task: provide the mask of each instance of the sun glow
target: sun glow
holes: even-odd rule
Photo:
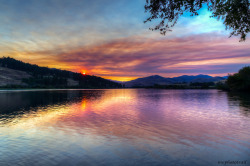
[[[87,71],[86,73],[86,70],[82,70],[79,72],[83,75],[86,75]]]
[[[122,81],[120,82],[126,81],[130,81],[137,78],[139,77],[129,77],[123,76],[125,77],[121,76],[100,76],[103,78],[115,81]]]

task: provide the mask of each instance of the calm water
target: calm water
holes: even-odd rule
[[[217,161],[248,161],[246,165],[250,165],[250,95],[235,95],[215,90],[138,90],[122,89],[120,90],[93,90],[27,91],[0,91],[0,165],[19,165],[36,166],[43,165],[47,166],[54,165],[80,165],[103,165],[107,166],[128,165],[166,165],[170,166],[174,165],[203,166],[221,165]]]

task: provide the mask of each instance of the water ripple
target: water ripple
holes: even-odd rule
[[[0,92],[0,165],[118,165],[207,165],[216,165],[218,161],[227,160],[246,160],[250,154],[250,144],[249,95],[237,95],[215,90],[153,90],[122,89],[118,90],[70,90],[48,91],[36,91]]]

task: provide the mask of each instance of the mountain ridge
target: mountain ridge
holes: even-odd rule
[[[217,76],[213,77],[209,75],[200,74],[198,75],[181,75],[183,76],[168,78],[170,77],[163,77],[159,75],[154,75],[146,77],[138,78],[137,79],[125,82],[124,83],[125,87],[144,87],[158,85],[168,85],[177,84],[181,84],[185,83],[186,84],[195,83],[199,83],[216,82],[221,81],[226,79],[226,77],[221,77]]]

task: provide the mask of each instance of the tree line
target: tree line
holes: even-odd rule
[[[228,76],[228,78],[225,83],[218,83],[217,86],[219,89],[231,91],[249,92],[250,92],[250,66],[246,66],[239,70],[238,73],[232,74]]]

